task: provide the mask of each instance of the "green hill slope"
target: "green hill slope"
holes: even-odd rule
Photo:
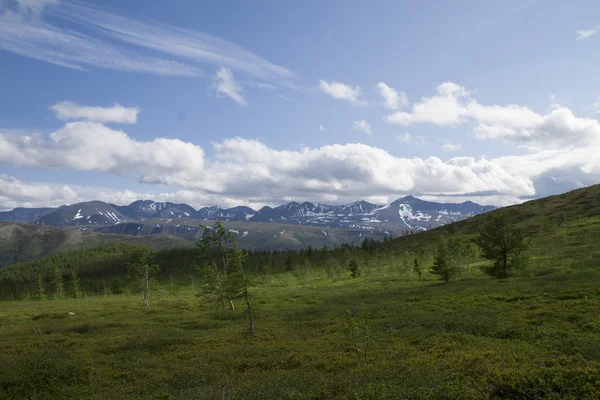
[[[597,245],[600,235],[600,185],[505,208],[429,231],[401,237],[381,243],[373,243],[367,250],[358,247],[323,251],[320,242],[309,252],[305,250],[272,252],[266,251],[252,251],[246,265],[247,272],[256,274],[286,272],[290,260],[295,273],[304,274],[310,269],[324,271],[329,275],[343,273],[350,258],[356,259],[364,271],[383,269],[411,275],[413,258],[418,257],[425,271],[430,268],[439,242],[443,239],[458,238],[466,242],[472,241],[481,225],[498,213],[505,213],[511,221],[525,229],[532,238],[531,246],[528,252],[532,259],[531,267],[518,273],[529,276],[546,274],[558,271],[566,272],[595,267],[600,264],[600,249]],[[68,269],[75,269],[84,277],[89,293],[99,293],[103,281],[114,278],[123,282],[125,267],[131,253],[130,244],[143,244],[158,250],[155,258],[159,266],[158,280],[174,276],[183,281],[188,281],[190,276],[197,275],[196,254],[191,242],[170,236],[152,235],[139,237],[88,233],[30,225],[0,225],[0,232],[12,232],[13,241],[12,248],[22,249],[23,255],[15,252],[12,260],[85,247],[94,249],[71,251],[0,269],[0,297],[11,298],[6,282],[9,276],[23,288],[27,285],[33,289],[35,279],[39,274],[49,283],[54,267],[62,268],[66,277]],[[281,245],[286,241],[298,241],[298,235],[305,235],[316,240],[324,236],[320,227],[299,232],[268,224],[256,224],[253,228],[254,236],[260,236]],[[478,268],[484,261],[473,255],[456,278],[470,278],[482,275]],[[332,239],[337,240],[345,231],[331,229]],[[123,247],[95,248],[108,243],[123,243]],[[229,230],[241,228],[235,223],[226,224]]]
[[[155,252],[159,272],[151,290],[150,308],[143,308],[139,296],[128,296],[122,274],[133,247],[125,244],[115,244],[84,250],[61,253],[0,269],[0,296],[19,301],[4,301],[0,310],[0,398],[52,398],[135,399],[162,398],[183,399],[212,398],[261,399],[595,399],[600,398],[600,262],[597,243],[600,236],[600,185],[504,209],[509,219],[531,234],[533,265],[510,279],[493,279],[482,275],[477,267],[485,262],[475,257],[465,264],[460,276],[446,284],[425,270],[422,281],[411,270],[412,257],[418,257],[426,270],[431,266],[431,255],[442,238],[474,239],[478,228],[496,212],[434,230],[360,248],[346,248],[323,252],[253,252],[248,259],[249,290],[255,315],[256,337],[247,337],[247,316],[241,306],[235,312],[224,311],[218,303],[197,294],[201,278],[194,267],[195,249],[169,249]],[[35,278],[42,275],[48,297],[52,298],[51,270],[56,267],[65,273],[70,269],[78,271],[87,298],[24,302],[23,287],[35,291]],[[358,260],[362,276],[352,279],[345,268],[349,259]],[[368,331],[348,329],[363,321],[358,315],[367,308],[369,312]],[[365,343],[368,336],[368,357],[358,358],[356,349]],[[65,277],[66,292],[73,283]],[[177,290],[169,284],[173,275]],[[103,288],[104,296],[92,296]]]
[[[389,241],[385,246],[393,250],[419,250],[427,254],[433,253],[441,239],[455,237],[471,240],[476,236],[480,226],[499,213],[505,214],[511,222],[525,230],[532,240],[528,253],[533,257],[534,265],[549,269],[563,267],[581,268],[587,266],[598,265],[600,261],[600,248],[597,244],[600,239],[600,185],[595,185],[590,187],[572,191],[567,193],[531,201],[521,204],[503,208],[489,213],[477,216],[429,231]],[[549,259],[552,263],[545,263]]]
[[[190,247],[191,243],[183,239],[166,235],[158,235],[143,237],[134,237],[126,235],[102,234],[61,229],[40,225],[13,223],[0,223],[0,267],[30,260],[61,252],[78,249],[82,249],[115,243],[142,244],[154,249],[160,249],[176,247]]]

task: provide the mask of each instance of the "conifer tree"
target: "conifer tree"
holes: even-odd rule
[[[221,304],[229,303],[231,311],[235,311],[234,300],[240,298],[245,299],[249,323],[249,335],[254,336],[254,322],[251,302],[250,302],[246,279],[243,267],[246,256],[242,251],[238,250],[234,234],[226,230],[218,220],[215,225],[205,229],[203,236],[197,241],[200,257],[200,264],[199,268],[204,277],[204,291],[216,295]]]
[[[510,224],[505,214],[500,214],[482,227],[479,232],[479,236],[476,241],[480,248],[482,256],[492,262],[491,266],[484,268],[485,273],[497,278],[506,278],[517,269],[527,266],[528,259],[524,254],[530,243],[521,229]]]
[[[45,287],[42,276],[40,274],[37,278],[36,297],[37,300],[43,301],[47,300],[46,290]]]
[[[59,267],[54,267],[53,270],[53,277],[52,284],[54,291],[54,298],[55,300],[62,299],[64,296],[64,289],[62,272]]]
[[[127,264],[130,286],[133,293],[141,293],[144,307],[148,307],[149,305],[150,282],[152,275],[156,272],[157,267],[153,262],[153,256],[151,251],[149,248],[142,246],[137,246],[133,254],[132,261]]]

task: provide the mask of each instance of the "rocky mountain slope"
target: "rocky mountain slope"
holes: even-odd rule
[[[365,201],[360,201],[345,205],[329,205],[307,202],[292,202],[276,207],[264,207],[257,211],[247,207],[241,206],[225,209],[214,206],[196,210],[189,205],[145,200],[139,200],[125,206],[119,206],[98,201],[94,201],[65,206],[54,209],[18,209],[0,214],[0,219],[63,227],[67,226],[92,227],[107,226],[153,219],[174,220],[213,220],[286,224],[333,228],[344,228],[364,230],[389,230],[420,231],[429,229],[493,210],[494,206],[482,206],[471,202],[457,203],[443,203],[427,202],[411,196],[407,196],[382,207]]]

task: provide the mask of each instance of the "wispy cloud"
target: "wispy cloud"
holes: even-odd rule
[[[597,32],[597,27],[592,28],[587,30],[576,30],[577,38],[579,40],[585,39],[593,35]]]
[[[600,98],[598,98],[595,102],[591,104],[591,108],[595,113],[600,114]]]
[[[63,16],[88,27],[93,26],[106,35],[124,42],[168,54],[184,58],[190,61],[228,67],[237,71],[241,71],[253,76],[272,81],[279,81],[296,77],[294,72],[282,66],[274,64],[263,58],[233,43],[213,35],[160,23],[149,23],[102,11],[96,8],[69,3],[55,9]]]
[[[170,60],[154,57],[143,56],[107,43],[83,34],[61,29],[43,22],[36,16],[27,11],[20,9],[16,11],[5,9],[0,15],[0,49],[68,68],[82,70],[92,67],[130,72],[142,72],[170,76],[201,76],[201,70],[193,66]]]
[[[445,152],[453,152],[459,150],[461,147],[462,146],[458,143],[448,142],[444,144],[442,148]]]
[[[280,98],[287,101],[292,101],[294,100],[290,97],[283,94],[279,94],[275,95],[279,98]]]
[[[111,107],[85,106],[68,101],[63,101],[53,105],[49,108],[56,113],[57,118],[63,121],[76,120],[82,119],[92,121],[102,122],[106,123],[109,122],[129,124],[135,124],[137,121],[137,117],[140,110],[138,107],[124,107],[118,104]]]
[[[242,95],[242,89],[236,81],[231,70],[228,68],[220,68],[217,72],[214,82],[214,86],[218,97],[228,97],[232,99],[242,105],[247,105],[246,101]]]
[[[320,124],[319,129],[320,132],[326,132],[326,130],[323,124]]]
[[[353,124],[353,128],[357,130],[359,130],[365,133],[369,136],[372,136],[372,130],[371,126],[367,121],[363,120],[358,120],[360,121],[354,121]]]
[[[320,90],[336,99],[341,100],[345,100],[351,103],[356,104],[364,104],[364,102],[361,98],[362,91],[359,86],[353,87],[344,83],[335,81],[329,82],[322,80],[319,83]]]
[[[223,66],[269,82],[285,85],[295,77],[295,73],[284,67],[272,63],[246,49],[218,37],[196,31],[159,23],[149,23],[102,11],[95,7],[51,0],[20,0],[10,7],[0,1],[0,49],[68,68],[82,70],[90,68],[100,68],[131,72],[142,72],[170,76],[206,77],[199,64]],[[65,29],[44,21],[43,16],[52,16],[56,22],[68,22],[72,29]],[[142,53],[143,49],[156,51],[163,55],[150,57]],[[176,57],[186,61],[176,61],[169,58]],[[293,84],[289,82],[288,86],[294,88]]]

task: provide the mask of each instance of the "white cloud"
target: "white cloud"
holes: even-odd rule
[[[73,204],[87,201],[98,200],[119,205],[127,205],[137,200],[144,199],[188,204],[197,209],[206,206],[217,205],[223,207],[232,207],[240,205],[248,206],[257,210],[267,204],[259,202],[254,202],[243,199],[228,198],[224,196],[197,191],[181,190],[170,192],[157,192],[153,191],[139,192],[128,190],[118,190],[102,187],[33,182],[22,181],[6,174],[0,174],[0,211],[13,209],[17,207],[58,207],[65,204]]]
[[[335,98],[341,100],[346,100],[354,104],[365,104],[361,99],[362,90],[359,86],[353,87],[349,85],[339,82],[334,81],[330,82],[325,81],[321,80],[319,84],[319,88],[325,93]]]
[[[287,101],[295,101],[292,98],[283,94],[278,94],[276,95],[279,99],[280,98]]]
[[[412,139],[410,133],[402,133],[404,134],[397,135],[396,138],[399,142],[408,144],[411,143]]]
[[[129,137],[125,132],[109,128],[97,122],[78,121],[68,123],[63,127],[49,135],[49,141],[38,135],[18,135],[0,132],[0,162],[7,162],[15,165],[70,169],[75,170],[94,170],[111,172],[121,175],[139,174],[141,180],[155,180],[157,175],[170,174],[176,176],[183,171],[202,171],[204,164],[204,152],[201,147],[175,139],[158,138],[148,142],[139,142]]]
[[[440,85],[436,88],[436,95],[430,98],[421,98],[420,102],[413,104],[411,113],[399,111],[386,117],[388,123],[407,126],[417,123],[429,123],[441,126],[450,126],[462,124],[465,112],[460,100],[469,94],[463,87],[451,82],[447,82]]]
[[[447,142],[442,147],[445,152],[453,152],[459,150],[461,147],[460,143],[456,143],[456,144],[451,142]]]
[[[553,110],[538,123],[532,124],[532,133],[546,131],[549,137],[571,138],[578,135],[586,140],[571,140],[568,146],[530,149],[529,153],[493,158],[457,157],[445,160],[436,157],[420,158],[398,158],[382,149],[362,144],[344,144],[302,149],[297,151],[271,149],[260,141],[238,138],[226,139],[213,145],[213,154],[208,157],[200,146],[174,139],[159,138],[149,141],[135,140],[123,131],[112,129],[98,122],[86,121],[70,122],[46,137],[17,131],[0,131],[0,163],[29,167],[103,171],[134,178],[143,183],[167,186],[216,203],[277,204],[291,200],[342,203],[364,198],[392,200],[401,195],[455,196],[497,199],[501,197],[512,200],[571,189],[582,185],[600,181],[600,162],[597,157],[600,145],[598,121],[574,117],[568,109],[560,107]],[[464,107],[479,120],[492,124],[508,123],[504,109],[476,107],[467,103]],[[22,190],[23,202],[34,202],[26,187],[14,182],[9,184],[13,200]],[[409,137],[412,143],[425,145],[423,137],[399,135],[399,141]],[[40,196],[47,198],[57,191],[62,192],[62,186],[52,186],[52,191],[45,190]],[[524,110],[511,109],[508,115],[520,115]],[[64,193],[56,198],[67,198]]]
[[[18,7],[23,11],[27,12],[31,12],[35,14],[40,14],[46,6],[55,5],[59,3],[59,0],[16,0]]]
[[[451,126],[463,124],[470,122],[475,123],[474,132],[475,136],[480,139],[502,139],[511,141],[531,149],[557,148],[574,144],[583,145],[593,143],[597,143],[600,138],[600,124],[595,120],[575,117],[568,108],[555,104],[547,114],[541,115],[524,106],[511,104],[506,106],[492,105],[482,105],[476,100],[471,98],[469,92],[463,87],[451,82],[438,85],[435,96],[428,98],[422,98],[419,103],[414,104],[411,112],[398,112],[388,116],[385,121],[392,124],[409,125],[419,123],[427,123],[440,126]]]
[[[372,136],[372,130],[371,126],[367,121],[363,120],[358,120],[360,121],[354,121],[353,124],[353,128],[357,130],[359,130],[365,133],[369,136]]]
[[[282,66],[274,64],[263,58],[233,43],[218,37],[204,33],[160,23],[148,23],[102,11],[97,8],[69,3],[57,9],[61,14],[85,27],[92,26],[98,27],[111,38],[124,42],[186,59],[193,62],[210,64],[227,67],[268,81],[281,83],[296,76],[294,72]]]
[[[93,67],[130,72],[142,72],[168,76],[201,76],[201,71],[196,67],[170,60],[154,57],[143,56],[113,44],[95,39],[87,35],[68,30],[61,29],[40,20],[38,16],[28,11],[13,12],[7,9],[4,13],[0,13],[0,49],[68,68],[79,70],[83,70],[87,67]]]
[[[585,30],[577,30],[576,32],[578,41],[589,37],[593,35],[597,32],[597,29],[595,28],[591,28],[593,29]]]
[[[406,93],[402,92],[398,93],[393,89],[383,82],[378,82],[377,86],[379,93],[384,99],[384,105],[387,109],[394,110],[408,106],[408,98]]]
[[[319,129],[320,132],[326,132],[326,130],[323,124],[320,124]]]
[[[234,78],[233,74],[230,69],[226,68],[220,68],[217,73],[214,80],[214,86],[218,97],[228,97],[232,99],[242,105],[246,105],[247,103],[242,95],[242,89],[237,83]]]
[[[137,121],[137,116],[140,111],[139,107],[124,107],[118,104],[110,107],[83,106],[73,102],[67,101],[62,101],[49,108],[56,113],[57,118],[63,121],[76,120],[82,119],[106,123],[110,122],[128,124],[135,124]]]
[[[204,77],[204,72],[196,64],[207,64],[227,67],[270,82],[297,88],[290,80],[295,78],[295,73],[284,67],[274,64],[251,52],[224,39],[200,32],[159,23],[148,23],[102,11],[94,6],[48,0],[18,0],[20,6],[11,8],[0,5],[0,49],[68,68],[82,70],[92,67],[129,72],[138,72],[169,76]],[[69,29],[62,29],[43,20],[42,15],[51,15],[53,19],[69,23]],[[150,49],[159,54],[156,58],[142,55],[141,48]],[[186,62],[176,61],[169,58],[173,56]],[[41,12],[45,5],[47,10]]]

